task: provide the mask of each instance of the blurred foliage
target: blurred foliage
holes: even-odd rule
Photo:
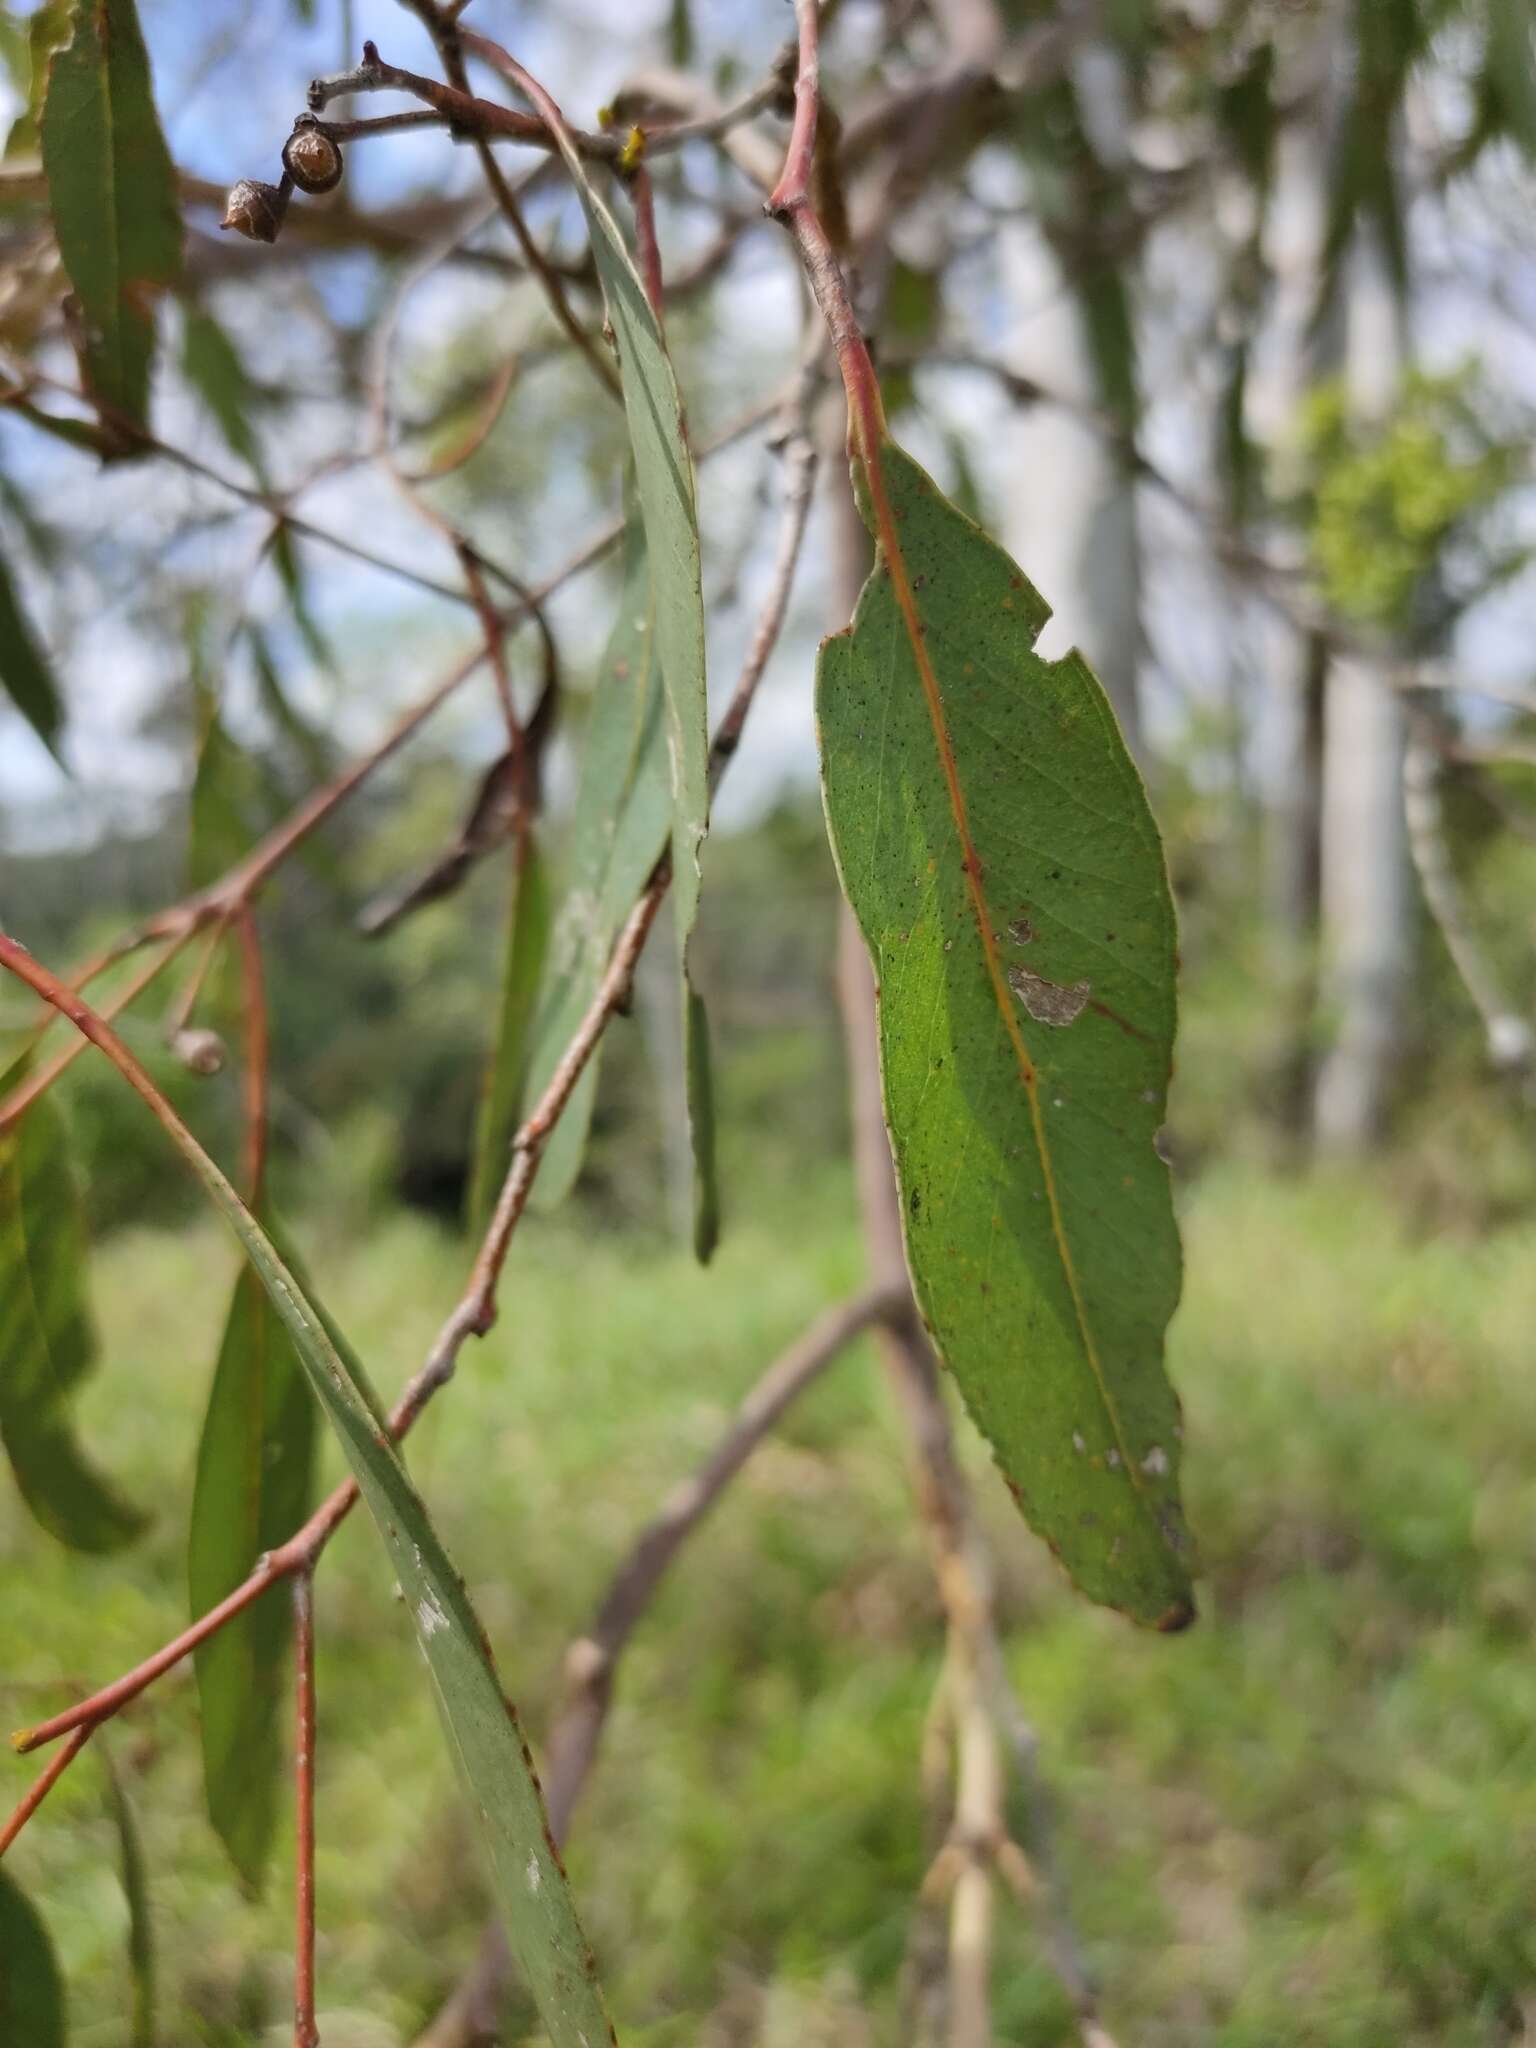
[[[1313,481],[1301,510],[1313,558],[1327,602],[1343,617],[1384,630],[1419,633],[1432,622],[1425,588],[1445,567],[1452,546],[1466,542],[1485,559],[1472,587],[1484,592],[1490,579],[1524,565],[1526,553],[1492,558],[1486,517],[1530,462],[1530,432],[1516,435],[1507,421],[1501,432],[1489,418],[1489,396],[1470,363],[1452,374],[1406,373],[1389,412],[1379,420],[1362,419],[1352,410],[1344,383],[1332,380],[1312,391],[1303,413],[1303,442]]]

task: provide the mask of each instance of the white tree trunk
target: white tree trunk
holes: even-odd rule
[[[1141,562],[1134,486],[1096,432],[1057,407],[1042,404],[1021,414],[1010,435],[1009,490],[1004,510],[1004,541],[1055,613],[1040,641],[1042,653],[1057,655],[1079,646],[1102,681],[1133,755],[1143,758],[1138,679],[1141,650]],[[1049,246],[1031,230],[1004,239],[1004,266],[1011,302],[1018,310],[1010,335],[1009,362],[1050,392],[1089,408],[1100,403],[1077,308]]]
[[[1335,1152],[1361,1152],[1377,1140],[1384,1125],[1401,1045],[1403,1001],[1410,970],[1413,929],[1403,801],[1404,707],[1385,657],[1337,656],[1330,666],[1326,703],[1323,823],[1323,950],[1325,1002],[1337,1025],[1318,1077],[1314,1124],[1319,1145]],[[1359,250],[1348,277],[1348,384],[1352,407],[1361,419],[1379,418],[1391,404],[1402,354],[1397,312],[1385,274],[1371,253]]]

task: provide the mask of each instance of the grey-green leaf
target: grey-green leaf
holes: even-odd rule
[[[511,1946],[554,2048],[590,2048],[613,2038],[589,1951],[562,1866],[550,1843],[544,1806],[513,1707],[504,1696],[479,1620],[388,1435],[298,1279],[224,1175],[119,1042],[114,1055],[177,1144],[232,1227],[291,1339],[341,1445],[383,1541],[431,1676],[446,1733],[491,1857]]]
[[[4,563],[0,561],[0,685],[49,750],[57,752],[57,741],[63,718],[63,708],[52,672],[22,609]]]
[[[97,1474],[76,1444],[70,1396],[94,1363],[95,1341],[84,1294],[85,1230],[67,1154],[66,1134],[58,1111],[44,1095],[0,1139],[0,1434],[19,1489],[34,1517],[49,1533],[73,1548],[98,1553],[118,1548],[141,1532],[146,1519]],[[23,1078],[25,1062],[17,1062],[0,1079],[1,1099]]]
[[[920,468],[888,440],[880,446],[882,487],[863,499],[879,552],[850,629],[824,644],[816,690],[826,806],[839,871],[876,968],[883,1087],[916,1297],[937,1345],[1031,1524],[1051,1543],[1084,1593],[1167,1629],[1192,1618],[1189,1564],[1178,1496],[1180,1411],[1163,1369],[1164,1333],[1180,1292],[1180,1256],[1166,1167],[1157,1152],[1175,1029],[1175,924],[1161,848],[1143,790],[1102,690],[1078,654],[1047,662],[1032,650],[1049,610],[1012,561],[947,501]]]
[[[705,640],[699,535],[694,476],[677,382],[661,329],[614,216],[594,190],[564,128],[556,136],[581,200],[617,350],[639,502],[654,590],[656,651],[667,705],[673,801],[673,890],[679,942],[684,948],[695,921],[700,883],[699,854],[708,821],[708,757]]]
[[[0,1866],[0,2039],[19,2048],[64,2048],[66,2037],[64,1988],[47,1929],[33,1906],[5,1869]]]
[[[198,1453],[189,1531],[189,1595],[193,1617],[208,1611],[248,1576],[260,1555],[293,1535],[307,1511],[312,1488],[315,1408],[302,1366],[255,1272],[246,1265],[236,1280],[206,1411]],[[246,1887],[255,1893],[262,1884],[281,1796],[286,1659],[293,1629],[289,1588],[278,1585],[199,1647],[195,1654],[201,1723],[204,1781],[209,1814]]]
[[[632,514],[626,528],[624,570],[618,617],[603,659],[589,719],[572,829],[568,881],[550,936],[548,969],[536,1019],[525,1100],[532,1101],[541,1093],[597,991],[617,934],[666,845],[671,811],[666,727],[645,534],[640,519]],[[579,1171],[591,1117],[599,1065],[594,1053],[546,1147],[533,1198],[540,1207],[552,1207],[569,1193]]]
[[[148,56],[132,0],[86,0],[75,8],[73,38],[53,56],[40,124],[43,162],[60,256],[78,301],[83,375],[90,395],[118,419],[138,428],[146,426],[156,295],[179,280],[183,242],[175,174],[155,109]]]
[[[551,925],[550,887],[538,842],[530,837],[514,877],[496,1042],[487,1063],[477,1121],[468,1211],[472,1228],[481,1229],[487,1222],[510,1161],[510,1146],[518,1118],[530,1053],[531,1035]]]

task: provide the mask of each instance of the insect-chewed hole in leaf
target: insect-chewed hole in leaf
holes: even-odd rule
[[[1064,1027],[1073,1023],[1082,1012],[1091,995],[1091,983],[1085,980],[1069,985],[1057,984],[1019,965],[1009,967],[1007,977],[1009,985],[1028,1013],[1035,1021],[1054,1027]]]

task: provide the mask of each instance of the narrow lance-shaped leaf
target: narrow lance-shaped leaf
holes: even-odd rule
[[[86,1552],[107,1552],[131,1540],[144,1527],[144,1517],[120,1497],[86,1460],[75,1441],[69,1399],[94,1362],[95,1340],[85,1299],[85,1234],[60,1114],[46,1096],[34,1103],[10,1130],[0,1135],[0,1436],[22,1495],[37,1522],[62,1542]],[[0,1077],[0,1099],[11,1092],[26,1071],[19,1061]]]
[[[36,1910],[5,1869],[0,1866],[0,2040],[32,2048],[64,2048],[66,2037],[64,1987],[47,1930]]]
[[[551,1846],[542,1799],[514,1711],[504,1695],[478,1618],[395,1448],[370,1401],[295,1274],[228,1181],[119,1040],[98,1023],[95,1031],[113,1047],[113,1059],[158,1117],[232,1227],[297,1350],[312,1387],[339,1440],[383,1541],[431,1676],[452,1754],[461,1772],[490,1854],[512,1949],[554,2048],[592,2048],[613,2036],[560,1859]]]
[[[477,1121],[468,1211],[472,1227],[484,1227],[510,1160],[510,1147],[517,1123],[530,1052],[532,1027],[551,926],[550,892],[543,857],[536,840],[530,835],[516,865],[509,908],[508,933],[496,1040],[487,1063]]]
[[[645,533],[633,510],[626,528],[623,582],[618,617],[601,665],[586,734],[571,836],[567,887],[551,932],[548,969],[536,1019],[525,1100],[534,1101],[546,1085],[597,990],[618,931],[667,844],[670,809],[667,740]],[[545,1149],[533,1200],[541,1207],[551,1207],[567,1196],[578,1175],[591,1117],[599,1066],[594,1053]]]
[[[207,1612],[248,1576],[260,1555],[292,1536],[307,1512],[312,1487],[315,1407],[300,1362],[256,1275],[247,1265],[237,1279],[217,1362],[198,1453],[189,1531],[189,1594],[193,1616]],[[292,1632],[291,1605],[286,1585],[276,1587],[198,1647],[196,1655],[205,1791],[211,1819],[247,1888],[257,1892],[263,1880],[281,1795],[285,1662]]]
[[[156,296],[180,277],[182,238],[175,173],[154,106],[149,63],[133,0],[92,0],[75,8],[73,37],[52,59],[41,121],[42,156],[60,256],[78,301],[83,376],[92,397],[135,427],[146,425]]]
[[[266,821],[266,794],[255,759],[231,736],[212,687],[195,664],[192,685],[199,732],[198,749],[189,802],[188,879],[193,888],[204,888],[226,873],[249,850]]]
[[[63,717],[62,705],[52,673],[20,605],[4,563],[0,561],[0,685],[46,746],[54,752]]]
[[[1193,1615],[1178,1492],[1179,1410],[1161,1363],[1165,1329],[1178,1297],[1181,1264],[1166,1167],[1157,1154],[1175,1027],[1175,925],[1161,849],[1143,790],[1100,686],[1077,654],[1049,663],[1032,651],[1049,609],[1006,555],[944,499],[920,467],[884,440],[876,489],[860,476],[879,555],[850,629],[824,643],[816,688],[826,807],[839,872],[876,968],[883,1089],[915,1291],[927,1324],[1026,1515],[1087,1594],[1168,1629]]]
[[[707,1013],[702,999],[692,987],[685,984],[684,1048],[687,1102],[694,1175],[693,1250],[700,1263],[707,1265],[717,1247],[720,1233],[720,1202],[716,1148],[716,1125],[712,1055]]]
[[[155,2033],[155,1955],[146,1866],[137,1818],[117,1769],[104,1745],[99,1747],[108,1781],[108,1807],[118,1835],[121,1880],[129,1914],[128,1961],[132,1995],[127,2048],[153,2048]]]
[[[208,408],[230,449],[260,476],[263,472],[260,448],[252,422],[256,397],[238,350],[218,321],[202,305],[190,304],[185,308],[182,365],[185,376]]]
[[[685,948],[695,920],[700,882],[699,853],[708,820],[708,757],[705,640],[699,533],[693,468],[676,377],[659,323],[614,216],[593,188],[563,122],[553,132],[581,200],[617,351],[636,485],[654,591],[656,651],[667,705],[673,800],[674,903],[680,944]]]

